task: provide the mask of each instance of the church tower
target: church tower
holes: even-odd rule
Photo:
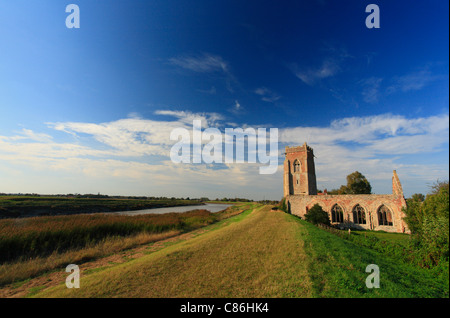
[[[286,147],[285,153],[284,170],[284,196],[293,195],[317,195],[317,188],[315,171],[314,156],[313,149],[306,144],[306,141],[303,146],[293,147]]]

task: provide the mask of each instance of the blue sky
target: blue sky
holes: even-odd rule
[[[448,1],[330,1],[167,1],[0,1],[0,192],[71,193],[100,193],[129,195],[208,196],[213,197],[238,196],[279,199],[282,195],[282,166],[284,146],[307,143],[315,149],[318,187],[332,189],[345,183],[345,176],[356,170],[362,172],[372,184],[375,193],[390,193],[392,170],[396,169],[407,196],[417,192],[426,193],[432,181],[448,179],[449,47]],[[217,127],[222,131],[227,127],[279,128],[279,170],[274,175],[260,175],[253,164],[175,164],[170,161],[170,131],[177,127],[191,128],[193,118],[202,118],[206,127]],[[380,7],[380,29],[367,29],[365,7],[372,2]],[[66,29],[66,5],[76,3],[80,9],[80,29]]]

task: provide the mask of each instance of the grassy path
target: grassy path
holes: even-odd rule
[[[240,298],[253,297],[394,297],[448,297],[448,281],[439,281],[425,270],[420,270],[406,264],[400,264],[386,256],[344,240],[295,217],[281,212],[272,212],[267,205],[210,226],[201,233],[152,253],[117,265],[83,274],[80,281],[81,289],[67,289],[65,284],[38,292],[33,297],[231,297]],[[381,288],[367,289],[365,282],[368,275],[364,270],[369,263],[379,265]]]
[[[257,209],[241,220],[209,232],[130,262],[81,277],[81,289],[67,289],[64,285],[36,294],[37,297],[307,297],[311,296],[312,285],[308,277],[306,257],[301,241],[295,236],[296,228],[286,221],[281,212],[270,212],[269,206]]]

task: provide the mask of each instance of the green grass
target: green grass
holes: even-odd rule
[[[220,223],[209,226],[207,231],[196,237],[127,263],[115,266],[98,273],[84,276],[81,281],[83,287],[78,290],[69,290],[63,286],[38,293],[35,297],[308,297],[310,290],[305,264],[305,256],[301,244],[294,235],[295,229],[278,216],[265,207],[251,210]]]
[[[251,204],[240,204],[216,213],[203,210],[196,210],[182,213],[152,214],[139,216],[97,215],[79,215],[9,219],[0,220],[0,282],[0,286],[20,281],[41,275],[47,271],[51,271],[71,263],[80,263],[106,256],[137,246],[154,242],[172,237],[181,233],[204,227],[209,224],[224,222],[227,218],[240,213]],[[167,245],[176,243],[170,241]]]
[[[396,261],[403,263],[411,264],[419,268],[425,268],[429,269],[428,273],[430,273],[438,279],[448,283],[449,277],[449,264],[448,257],[440,259],[438,264],[434,264],[426,261],[426,257],[430,255],[430,251],[428,251],[423,247],[418,246],[417,239],[411,235],[400,233],[392,233],[381,231],[371,231],[367,230],[357,231],[353,230],[350,235],[347,231],[322,226],[322,228],[329,232],[355,244],[378,252]]]
[[[386,255],[353,243],[319,228],[294,216],[287,215],[292,221],[299,224],[298,238],[305,242],[305,248],[309,258],[309,271],[314,287],[314,296],[319,297],[387,297],[392,298],[415,297],[449,297],[448,280],[439,279],[430,270],[418,268],[411,264],[405,263]],[[377,264],[380,270],[380,288],[368,289],[364,283],[368,275],[365,271],[368,264]]]
[[[45,286],[35,286],[37,287],[32,287],[29,291],[26,297],[31,297],[35,295],[45,288]]]
[[[86,270],[83,274],[89,274],[99,272],[107,268],[108,267],[96,267],[98,268],[94,268]]]
[[[412,237],[408,234],[398,233],[393,233],[381,231],[368,231],[352,230],[350,233],[368,237],[372,236],[384,240],[388,240],[392,242],[405,243],[409,242],[411,238]]]
[[[414,297],[448,297],[448,281],[437,279],[431,271],[400,262],[384,254],[358,245],[327,232],[293,216],[280,212],[272,212],[268,206],[249,210],[239,215],[207,226],[203,233],[186,241],[178,242],[156,252],[122,264],[115,265],[101,271],[82,276],[81,281],[83,287],[77,290],[67,288],[63,285],[35,293],[33,297],[299,297],[387,297],[391,298]],[[380,269],[380,288],[369,289],[365,283],[368,275],[365,271],[368,264],[377,264]]]

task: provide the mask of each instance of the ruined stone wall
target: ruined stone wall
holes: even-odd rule
[[[290,213],[302,217],[317,203],[329,214],[330,220],[332,220],[332,208],[336,203],[343,210],[343,221],[334,223],[340,227],[350,227],[359,229],[382,230],[389,232],[404,232],[409,233],[406,223],[403,221],[404,215],[402,208],[407,206],[403,194],[403,190],[397,174],[395,170],[393,171],[392,184],[392,194],[381,195],[371,194],[349,195],[317,195],[317,190],[313,149],[305,143],[301,146],[293,147],[286,147],[284,167],[284,180],[283,185],[284,195]],[[358,204],[362,207],[365,218],[365,223],[355,221],[353,212],[354,208]],[[381,223],[378,213],[379,208],[384,205],[388,209],[390,217],[387,217],[389,225]]]
[[[303,218],[307,211],[312,208],[315,204],[319,204],[329,215],[331,221],[331,210],[333,205],[337,204],[342,208],[344,216],[344,222],[335,224],[345,228],[349,228],[375,230],[381,230],[389,232],[409,233],[407,226],[403,220],[404,214],[401,207],[406,207],[406,202],[402,194],[398,195],[394,194],[388,195],[365,194],[359,195],[292,195],[286,196],[286,203],[291,213]],[[379,225],[377,210],[384,204],[391,212],[393,226]],[[366,224],[355,224],[353,221],[353,208],[358,204],[364,208],[365,214]]]

